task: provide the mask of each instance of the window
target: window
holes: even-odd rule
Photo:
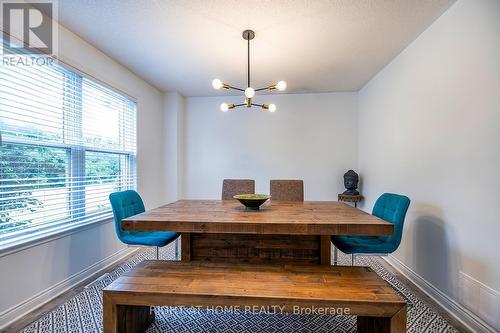
[[[108,196],[111,192],[135,188],[136,132],[136,103],[129,98],[114,91],[79,74],[54,64],[42,66],[0,66],[0,128],[3,141],[0,147],[0,249],[38,236],[112,217]]]

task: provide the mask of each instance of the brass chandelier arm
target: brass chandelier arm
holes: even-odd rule
[[[227,89],[231,89],[240,91],[244,92],[246,90],[236,87],[234,87],[228,84],[224,84],[223,88]]]
[[[253,90],[256,92],[259,91],[268,90],[272,90],[276,89],[276,84],[274,84],[269,86]],[[223,88],[227,89],[231,89],[240,91],[245,92],[245,89],[240,88],[236,87],[234,87],[228,84],[224,84]]]
[[[259,91],[271,89],[272,86],[267,86],[269,87],[258,88],[260,89],[255,89],[256,92]]]
[[[243,104],[228,104],[228,108],[231,109],[235,109],[233,108],[244,106],[249,106],[245,103],[241,103]],[[266,104],[260,104],[250,103],[251,107],[252,106],[260,107],[264,109],[268,109],[268,105]]]
[[[271,90],[276,89],[276,84],[274,84],[269,86],[253,90],[256,92],[259,91],[267,90]],[[228,84],[224,84],[223,88],[227,89],[231,89],[240,91],[244,92],[246,90],[244,89],[232,86]]]
[[[255,104],[253,103],[250,105],[260,107],[264,109],[267,109],[268,108],[267,104]]]
[[[270,90],[278,89],[276,88],[277,84],[272,84],[272,85],[265,87],[257,89],[255,89],[255,91]]]

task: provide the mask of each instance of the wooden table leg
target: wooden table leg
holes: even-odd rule
[[[111,299],[113,298],[105,293],[103,295],[103,333],[142,333],[146,331],[148,327],[152,324],[155,318],[155,315],[150,306],[144,306],[122,305],[117,304]]]
[[[181,261],[191,261],[191,234],[189,233],[181,233]]]
[[[122,305],[118,305],[116,313],[117,313],[117,324],[118,332],[131,333],[141,333],[145,332],[155,319],[155,315],[150,306],[138,306]]]
[[[105,292],[103,294],[103,333],[118,333],[117,320],[117,306]]]
[[[325,235],[321,235],[320,238],[320,263],[323,265],[331,265],[331,236]]]
[[[404,305],[393,317],[369,317],[357,316],[357,331],[361,333],[406,333],[407,309]]]

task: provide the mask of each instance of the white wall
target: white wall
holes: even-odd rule
[[[275,103],[279,109],[274,113],[265,112],[255,108],[251,109],[240,108],[223,113],[219,111],[219,103],[230,101],[238,103],[241,98],[229,97],[201,97],[187,98],[184,118],[184,197],[192,199],[218,199],[221,195],[222,179],[227,178],[250,178],[256,180],[256,192],[261,193],[269,193],[269,179],[303,179],[305,186],[305,197],[309,200],[333,200],[343,188],[342,175],[350,168],[355,168],[357,164],[357,107],[356,93],[325,93],[315,94],[270,95],[259,98],[270,103]]]
[[[364,208],[370,211],[377,197],[384,192],[406,193],[412,200],[401,246],[395,257],[453,299],[459,300],[459,270],[495,289],[500,291],[500,248],[498,240],[500,221],[498,208],[500,193],[500,0],[460,0],[447,11],[414,42],[364,87],[359,93],[359,170],[363,179],[363,192],[367,199]],[[471,309],[484,317],[489,313],[492,326],[498,318],[498,302],[488,305],[489,296],[467,295],[476,291],[464,288],[467,297],[477,298],[477,304],[468,304]]]
[[[0,328],[18,315],[45,300],[65,285],[57,285],[73,276],[72,283],[76,282],[74,275],[92,265],[94,271],[110,260],[117,259],[114,255],[125,247],[116,238],[112,223],[107,223],[59,239],[8,255],[0,255]],[[163,106],[163,94],[119,64],[69,31],[61,27],[59,31],[59,55],[64,61],[137,98],[138,102],[138,148],[137,165],[138,189],[143,197],[147,206],[151,208],[166,202],[166,191],[164,187],[164,169]],[[34,296],[55,286],[53,290],[34,298]],[[30,299],[32,300],[22,308],[18,306]]]
[[[164,130],[165,149],[164,153],[165,165],[165,176],[166,201],[172,202],[182,197],[183,163],[183,130],[184,116],[185,98],[177,92],[168,92],[164,94]]]

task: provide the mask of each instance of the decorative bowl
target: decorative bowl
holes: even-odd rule
[[[239,194],[241,195],[236,195],[232,197],[236,199],[248,209],[251,210],[259,210],[259,207],[264,203],[272,197],[270,195],[262,194]]]

